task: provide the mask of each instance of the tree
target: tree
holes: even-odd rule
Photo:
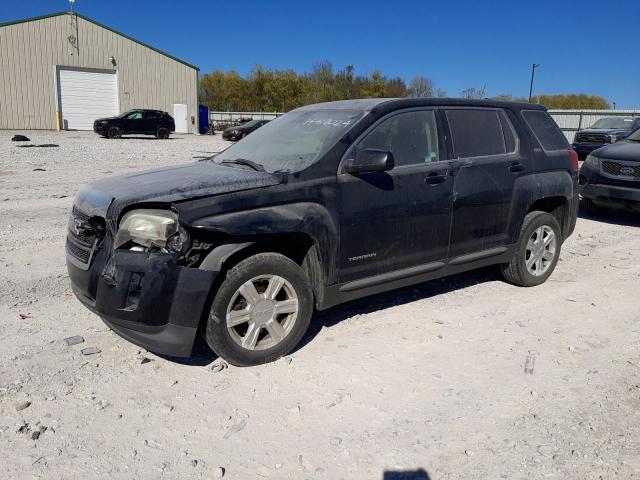
[[[416,76],[411,79],[408,89],[408,96],[411,98],[426,98],[435,96],[435,89],[433,81],[427,77],[421,76]]]
[[[485,98],[485,88],[483,87],[482,89],[470,88],[465,89],[460,92],[460,96],[465,99],[481,99]]]

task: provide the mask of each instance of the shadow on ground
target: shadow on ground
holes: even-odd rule
[[[578,222],[581,218],[615,225],[635,227],[640,227],[640,212],[617,209],[603,209],[603,211],[597,215],[592,215],[586,212],[582,206],[581,206],[578,213]]]
[[[383,474],[383,480],[430,480],[429,474],[422,468],[417,468],[419,469],[408,471],[385,471]]]
[[[419,300],[428,298],[489,281],[502,280],[497,267],[491,266],[482,269],[455,275],[368,297],[337,306],[325,311],[316,313],[306,334],[295,350],[299,350],[309,343],[325,328],[329,328],[357,314],[367,314]]]

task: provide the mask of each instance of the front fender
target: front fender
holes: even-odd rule
[[[252,241],[251,237],[295,233],[303,233],[308,235],[315,243],[327,280],[331,283],[335,278],[335,263],[333,259],[337,258],[338,244],[338,231],[334,220],[326,208],[318,203],[308,202],[299,202],[291,204],[271,206],[204,217],[195,220],[189,223],[193,228],[204,229],[238,238],[248,242]]]

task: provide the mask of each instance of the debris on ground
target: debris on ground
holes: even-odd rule
[[[219,478],[223,478],[225,474],[225,469],[222,467],[216,467],[213,472],[213,477],[219,479]]]
[[[533,374],[536,360],[536,355],[534,352],[530,352],[530,353],[526,358],[525,364],[524,371],[527,374]]]
[[[19,142],[30,141],[30,138],[26,137],[25,135],[17,134],[13,136],[11,140],[15,142]]]
[[[16,411],[20,411],[24,410],[30,406],[32,402],[28,401],[22,401],[17,403],[16,403],[15,407]]]
[[[93,347],[88,347],[81,350],[81,353],[84,355],[91,355],[101,353],[101,350],[96,347],[95,347],[91,346]]]
[[[141,364],[146,364],[152,362],[152,359],[151,359],[147,357],[142,357],[140,363]]]
[[[238,423],[231,426],[224,435],[223,438],[226,439],[230,438],[230,437],[239,432],[245,428],[248,422],[247,419],[244,419],[239,422]]]
[[[38,148],[38,147],[42,148],[46,148],[59,147],[59,145],[57,144],[29,144],[27,145],[18,145],[18,147],[25,148]]]
[[[213,363],[210,369],[212,372],[217,373],[222,371],[228,368],[228,363],[221,359],[218,359],[217,361]]]
[[[46,171],[46,169],[38,167],[39,168],[35,168],[31,171]]]
[[[82,343],[86,340],[81,336],[72,336],[64,339],[64,343],[65,342],[67,346],[71,346]]]
[[[31,313],[19,313],[19,317],[24,320],[25,319],[31,318]]]

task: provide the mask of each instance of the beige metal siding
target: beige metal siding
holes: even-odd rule
[[[190,132],[195,133],[197,126],[191,123],[191,116],[197,119],[197,70],[78,16],[77,49],[69,43],[68,36],[76,34],[69,14],[56,16],[0,27],[0,129],[56,129],[57,89],[56,67],[73,67],[86,69],[115,70],[117,75],[120,111],[136,108],[154,108],[172,113],[174,103],[187,103]],[[116,61],[115,67],[109,59],[112,55]]]

